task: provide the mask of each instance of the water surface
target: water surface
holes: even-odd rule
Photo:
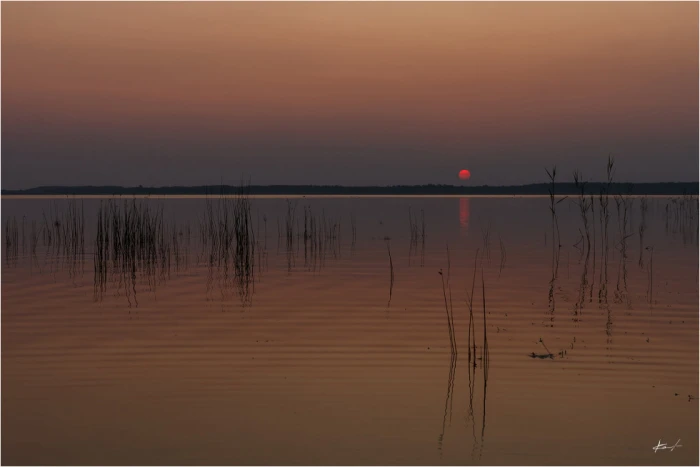
[[[626,210],[611,200],[606,261],[598,201],[589,217],[591,245],[585,241],[585,227],[573,198],[558,204],[559,242],[555,242],[548,198],[540,197],[252,197],[249,231],[254,233],[254,249],[241,255],[251,262],[239,269],[233,240],[230,263],[205,239],[206,197],[119,198],[116,206],[135,202],[161,217],[164,251],[126,271],[110,260],[98,273],[98,211],[105,198],[3,198],[2,321],[2,462],[6,464],[595,464],[698,464],[698,277],[697,201],[654,197],[630,199]],[[69,209],[79,213],[82,243],[45,238],[42,228],[65,233]],[[456,353],[451,350],[445,301],[453,314]],[[469,333],[468,297],[474,279],[473,340]],[[305,215],[316,220],[316,236],[304,235]],[[654,452],[658,440],[683,447]]]

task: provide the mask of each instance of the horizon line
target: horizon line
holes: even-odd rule
[[[330,187],[353,188],[381,188],[404,187],[442,187],[471,188],[488,187],[492,188],[501,187],[523,187],[541,185],[551,185],[551,182],[544,181],[515,184],[487,184],[473,185],[442,183],[382,184],[358,185],[349,184],[285,183],[254,184],[250,183],[217,183],[195,184],[137,185],[102,184],[49,184],[37,185],[27,188],[2,188],[2,191],[26,191],[47,188],[124,188],[143,189],[152,188],[156,189],[171,188],[229,187]],[[609,185],[650,185],[673,184],[700,184],[700,180],[693,181],[664,181],[644,182],[622,181],[611,181]],[[590,181],[583,181],[584,184],[607,185],[608,181]],[[575,182],[563,181],[556,181],[555,185],[575,185]]]
[[[578,185],[573,182],[555,182],[553,187],[551,183],[542,182],[520,185],[459,185],[437,184],[411,185],[371,185],[367,186],[329,185],[253,185],[249,184],[227,185],[173,185],[156,187],[152,186],[90,185],[47,185],[24,189],[1,189],[0,194],[5,196],[18,195],[114,195],[214,195],[218,194],[283,195],[360,195],[364,194],[401,195],[417,194],[426,195],[474,194],[493,195],[539,195],[553,192],[557,195],[585,194],[654,195],[671,195],[698,194],[699,182],[645,182],[641,183],[621,182],[588,182]]]

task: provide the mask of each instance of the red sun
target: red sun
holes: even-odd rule
[[[461,180],[466,180],[470,179],[471,174],[469,170],[463,169],[464,170],[460,170],[458,175]]]

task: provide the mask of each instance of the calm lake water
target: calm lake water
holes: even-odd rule
[[[7,464],[631,464],[655,465],[698,464],[698,198],[629,198],[609,201],[607,255],[599,199],[587,216],[590,242],[575,197],[557,204],[558,243],[547,197],[252,197],[246,230],[254,239],[239,243],[240,225],[222,234],[221,224],[231,225],[241,202],[214,198],[121,198],[109,206],[107,198],[2,198],[2,463]],[[121,215],[121,229],[139,215],[154,231],[141,231],[130,249],[114,250],[114,214]],[[474,280],[472,318],[467,304]],[[653,450],[661,442],[677,448]]]

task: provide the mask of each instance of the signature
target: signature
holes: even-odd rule
[[[653,449],[655,453],[659,450],[664,450],[668,449],[672,451],[677,447],[681,447],[683,446],[679,444],[680,440],[679,438],[676,443],[674,445],[670,446],[666,443],[661,444],[661,440],[659,440],[657,445],[652,448]]]

